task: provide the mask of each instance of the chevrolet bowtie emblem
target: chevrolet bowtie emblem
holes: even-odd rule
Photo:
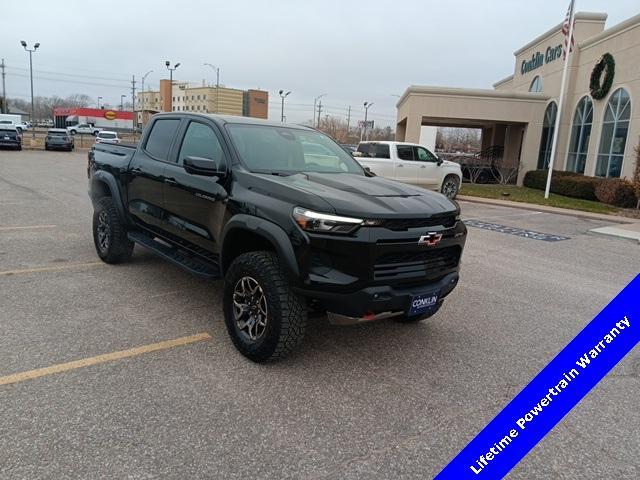
[[[422,235],[418,241],[418,244],[422,245],[433,246],[434,246],[440,242],[442,238],[442,234],[433,232],[431,232],[424,235]]]

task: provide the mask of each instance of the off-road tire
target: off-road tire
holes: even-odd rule
[[[93,235],[95,248],[98,255],[104,262],[112,264],[125,262],[130,259],[134,248],[134,243],[128,239],[125,225],[121,221],[119,217],[115,206],[111,197],[103,197],[97,201],[94,208],[93,221]],[[101,220],[103,214],[102,220],[105,220],[107,225],[107,243],[101,245],[98,231]]]
[[[451,200],[455,199],[459,192],[460,186],[460,179],[455,175],[447,175],[443,181],[441,189],[441,193]]]
[[[252,361],[260,363],[284,358],[296,347],[300,344],[304,336],[307,319],[307,314],[304,301],[291,290],[288,279],[276,254],[269,251],[255,251],[240,255],[231,264],[225,276],[224,295],[224,314],[226,327],[235,346],[241,353]],[[247,276],[255,279],[264,293],[268,312],[266,325],[263,335],[255,340],[251,340],[242,334],[236,323],[234,316],[233,298],[236,285],[242,278]]]
[[[442,300],[436,306],[431,309],[426,313],[422,315],[410,316],[403,314],[399,316],[393,317],[394,320],[400,323],[405,323],[407,324],[412,323],[416,323],[429,318],[436,314],[439,310],[442,305]]]

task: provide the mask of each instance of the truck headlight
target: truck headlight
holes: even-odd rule
[[[355,218],[346,217],[323,213],[316,212],[300,207],[295,207],[293,211],[293,217],[296,222],[303,230],[312,232],[323,233],[334,233],[347,234],[352,232],[363,224],[364,220]]]

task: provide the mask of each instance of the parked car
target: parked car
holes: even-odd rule
[[[48,130],[47,135],[45,139],[45,150],[49,150],[60,149],[70,151],[74,150],[74,141],[72,136],[68,133],[66,129],[61,129],[55,128]]]
[[[17,130],[14,125],[9,125],[5,124],[0,121],[0,146],[5,147],[10,147],[18,150],[22,150],[22,139],[20,134]]]
[[[446,161],[440,159],[425,147],[417,144],[403,142],[385,141],[376,142],[368,141],[359,143],[357,150],[354,155],[359,163],[379,176],[438,191],[451,199],[456,198],[462,179],[462,174],[460,165],[454,162]]]
[[[352,154],[357,151],[357,145],[347,144],[340,144],[342,148],[350,154]]]
[[[67,127],[67,132],[72,135],[81,134],[86,134],[97,135],[103,129],[95,127],[90,124],[86,123],[80,123],[75,125]]]
[[[369,174],[331,138],[311,128],[242,117],[169,112],[155,115],[145,129],[138,146],[94,144],[88,156],[89,193],[93,204],[93,238],[97,255],[107,263],[130,261],[135,243],[201,277],[224,280],[223,309],[226,326],[234,344],[242,354],[257,363],[285,356],[302,340],[307,320],[307,307],[327,312],[329,321],[343,325],[391,317],[402,322],[414,322],[433,316],[458,283],[460,261],[467,233],[457,205],[438,193]]]
[[[96,143],[103,143],[120,144],[121,140],[118,136],[117,132],[111,131],[100,131],[96,136]]]

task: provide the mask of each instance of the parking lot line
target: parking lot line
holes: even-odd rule
[[[18,373],[2,377],[0,377],[0,385],[6,385],[13,384],[41,377],[87,367],[103,363],[115,361],[157,351],[170,349],[175,347],[182,346],[210,339],[211,337],[209,333],[204,332],[193,335],[146,345],[125,350],[113,352],[83,359],[54,365],[38,369]]]
[[[31,229],[41,229],[52,228],[56,228],[56,225],[33,225],[31,226],[18,226],[4,227],[0,227],[0,231],[22,230]]]
[[[0,276],[13,275],[35,273],[44,272],[65,270],[69,269],[87,267],[98,266],[102,266],[107,265],[103,262],[97,261],[99,262],[92,262],[73,264],[63,265],[44,267],[40,267],[27,269],[23,269],[0,271]]]

